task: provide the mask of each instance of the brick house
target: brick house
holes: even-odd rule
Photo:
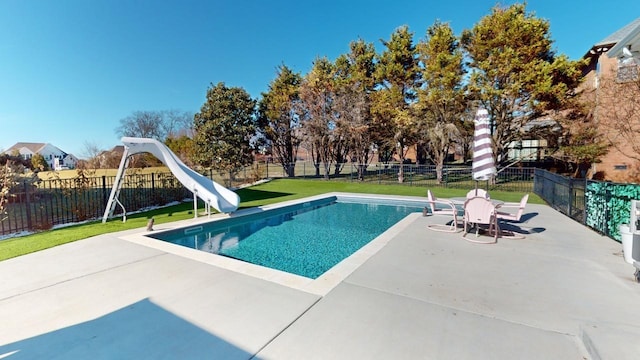
[[[589,61],[587,67],[583,69],[584,81],[581,88],[583,96],[593,104],[593,115],[599,131],[612,145],[607,155],[602,158],[600,163],[594,164],[594,172],[599,174],[603,179],[619,182],[640,182],[640,80],[639,76],[640,56],[640,17],[594,45],[583,57]]]
[[[13,154],[17,153],[25,159],[29,160],[36,154],[41,154],[52,170],[74,169],[79,160],[74,155],[67,153],[57,147],[47,143],[19,142],[7,149],[4,153],[9,154]]]

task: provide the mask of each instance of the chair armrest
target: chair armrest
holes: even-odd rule
[[[440,199],[437,199],[433,200],[429,200],[426,202],[433,203],[435,208],[435,204],[441,204],[445,205],[451,209],[452,211],[457,212],[458,210],[454,202],[453,202],[449,200]],[[449,209],[444,209],[447,210]]]
[[[520,203],[504,203],[500,204],[496,204],[496,209],[507,208],[520,208]]]

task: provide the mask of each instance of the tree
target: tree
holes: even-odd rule
[[[32,156],[31,160],[32,168],[36,171],[47,171],[49,170],[49,166],[43,155],[39,153],[37,153]]]
[[[418,117],[417,123],[426,145],[426,155],[435,163],[437,182],[441,184],[444,162],[454,141],[460,134],[457,126],[464,118],[465,102],[463,80],[465,73],[463,65],[463,56],[457,39],[449,25],[444,23],[436,22],[427,30],[426,39],[417,45],[420,61],[423,67],[422,76],[424,87],[418,90],[418,102],[416,106]]]
[[[525,4],[515,4],[506,8],[494,7],[490,15],[484,17],[470,30],[463,31],[461,40],[470,60],[471,75],[469,79],[469,91],[474,100],[478,100],[488,111],[490,116],[495,159],[500,162],[507,161],[508,146],[514,141],[521,140],[524,133],[523,129],[530,121],[538,118],[547,111],[560,109],[566,106],[566,99],[580,82],[581,74],[579,70],[580,62],[569,61],[565,55],[556,56],[551,49],[552,41],[549,34],[549,22],[526,12]]]
[[[85,165],[86,163],[86,168],[97,169],[102,167],[101,155],[103,152],[95,142],[85,141],[83,144],[83,156],[86,160]]]
[[[208,89],[206,99],[199,112],[194,115],[195,144],[198,149],[194,157],[199,164],[205,166],[210,166],[218,170],[229,172],[232,178],[238,169],[253,162],[253,154],[250,142],[255,133],[256,128],[255,119],[255,111],[256,103],[244,89],[236,87],[229,88],[222,82]]]
[[[372,94],[375,90],[376,82],[374,76],[376,67],[375,60],[376,53],[373,44],[358,40],[350,44],[350,53],[340,56],[336,61],[336,86],[334,108],[338,115],[338,129],[343,133],[347,140],[352,161],[356,161],[359,180],[363,180],[366,169],[373,157],[372,150],[374,143],[374,137],[372,124],[371,103]]]
[[[11,196],[11,191],[17,184],[16,177],[12,167],[12,164],[10,160],[6,160],[0,167],[0,222],[4,220],[7,214],[6,209],[8,201]]]
[[[152,138],[163,142],[169,136],[178,136],[182,134],[189,135],[192,131],[192,115],[187,112],[181,112],[177,110],[165,110],[163,111],[135,111],[130,115],[120,120],[120,124],[115,130],[117,135],[121,137],[125,136],[130,137]]]
[[[118,136],[123,137],[125,136],[132,137],[151,138],[163,141],[166,136],[162,123],[163,119],[161,112],[157,111],[134,111],[132,114],[124,118],[120,119],[120,124],[115,130]]]
[[[293,178],[294,174],[297,151],[300,144],[299,121],[299,115],[295,110],[300,108],[296,104],[299,100],[299,87],[302,79],[300,74],[294,72],[283,64],[278,69],[277,76],[269,85],[269,89],[266,93],[262,93],[262,98],[258,105],[258,126],[262,134],[269,144],[272,153],[283,168],[287,176]]]
[[[6,218],[7,212],[7,206],[11,197],[19,190],[15,189],[19,186],[33,186],[40,181],[38,175],[33,171],[27,171],[32,165],[30,161],[25,159],[20,155],[16,155],[0,154],[0,222]]]
[[[604,136],[595,124],[593,117],[590,113],[586,112],[585,108],[575,108],[565,114],[563,121],[564,126],[563,143],[561,146],[559,154],[555,154],[556,157],[561,157],[563,160],[576,165],[574,170],[573,177],[584,177],[591,178],[593,174],[590,173],[591,165],[596,162],[609,151],[609,143],[605,140]]]
[[[170,137],[174,138],[178,138],[182,136],[193,137],[194,135],[194,122],[193,124],[194,113],[172,109],[170,110],[165,110],[161,112],[163,120],[162,125],[166,136],[164,140]]]
[[[323,163],[324,171],[324,178],[329,180],[330,168],[335,156],[334,152],[336,144],[335,131],[336,123],[335,114],[333,110],[334,90],[334,65],[326,58],[317,58],[310,72],[305,77],[300,86],[299,95],[302,118],[301,127],[305,140],[309,144],[316,169],[316,174],[319,175],[319,166]]]
[[[416,91],[419,86],[420,75],[416,50],[412,39],[413,35],[405,25],[395,30],[389,41],[381,41],[386,48],[379,57],[376,72],[376,78],[381,87],[373,96],[372,112],[374,116],[378,145],[381,148],[395,148],[402,165],[404,162],[408,147],[414,144],[416,135],[414,120],[410,112],[410,105],[416,100]],[[399,166],[398,182],[404,182],[403,166]]]
[[[601,77],[598,89],[598,103],[601,107],[598,111],[598,124],[607,141],[619,152],[632,161],[640,162],[640,144],[637,140],[640,129],[640,76],[636,75],[640,72],[640,63],[625,64],[616,70],[618,72],[635,67],[635,76],[627,80],[620,76]]]
[[[194,163],[193,159],[196,155],[196,149],[194,140],[190,137],[186,135],[181,135],[176,137],[170,136],[166,139],[165,143],[184,163],[188,166],[192,166]]]

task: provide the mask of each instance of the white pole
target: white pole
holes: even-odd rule
[[[197,202],[197,195],[196,191],[193,192],[194,196],[194,218],[197,218],[197,207],[198,209]]]

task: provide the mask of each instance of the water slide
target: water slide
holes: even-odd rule
[[[118,172],[105,211],[102,222],[106,222],[107,218],[112,216],[116,203],[119,203],[126,215],[124,208],[118,199],[122,181],[130,156],[139,153],[147,152],[152,154],[159,159],[186,188],[193,192],[195,201],[196,197],[201,199],[207,207],[212,207],[222,213],[228,213],[236,211],[240,202],[239,196],[234,192],[198,173],[187,166],[164,144],[154,139],[146,138],[123,137],[121,140],[124,144],[125,148]],[[194,203],[194,209],[198,204]],[[197,216],[197,212],[193,216]]]

